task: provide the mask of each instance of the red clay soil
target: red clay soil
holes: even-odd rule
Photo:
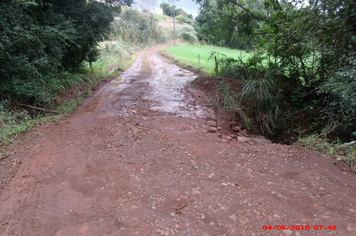
[[[343,170],[332,164],[334,160],[330,157],[294,146],[276,144],[259,145],[231,140],[224,134],[208,132],[210,126],[214,126],[215,117],[203,92],[191,88],[174,90],[164,82],[170,81],[169,75],[165,81],[157,79],[162,71],[169,73],[172,69],[155,58],[160,46],[142,52],[127,74],[105,86],[73,115],[54,124],[38,127],[30,134],[31,139],[22,144],[23,149],[0,163],[0,172],[14,176],[3,185],[0,194],[0,235],[43,236],[96,235],[190,235],[205,236],[226,235],[356,235],[356,176],[347,170]],[[191,74],[178,68],[173,74],[178,77]],[[166,96],[178,92],[170,101]],[[173,109],[164,106],[166,99]],[[167,89],[166,94],[159,93],[163,88]]]

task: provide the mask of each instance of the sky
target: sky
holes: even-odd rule
[[[176,0],[175,3],[175,4],[178,10],[180,8],[182,9],[189,14],[192,14],[194,17],[197,16],[197,15],[199,11],[200,5],[196,4],[195,1],[191,0]],[[169,4],[172,5],[174,5],[167,0],[157,0],[157,2],[155,12],[158,13],[162,14],[162,10],[159,7],[160,4],[164,2]],[[139,0],[134,1],[138,3],[141,1]]]

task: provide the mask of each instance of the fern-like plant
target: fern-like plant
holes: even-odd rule
[[[283,115],[278,105],[277,95],[278,91],[278,87],[274,80],[270,76],[265,78],[258,78],[254,80],[249,80],[245,82],[242,91],[240,102],[245,103],[249,102],[249,117],[253,117],[259,127],[261,132],[265,134],[274,135],[281,127],[282,122],[281,122]]]

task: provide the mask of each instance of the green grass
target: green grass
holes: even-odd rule
[[[236,59],[240,57],[245,61],[251,54],[243,50],[235,50],[221,47],[204,45],[179,45],[165,48],[164,51],[174,58],[178,60],[180,65],[185,66],[190,65],[194,68],[199,69],[209,74],[213,73],[215,66],[214,60],[207,61],[210,56],[211,51],[216,51],[224,54],[229,57]],[[200,54],[200,63],[198,63],[198,58]]]
[[[159,20],[166,20],[166,16],[158,14],[155,14],[156,19]]]
[[[10,111],[2,110],[0,113],[0,158],[7,155],[7,154],[2,148],[12,143],[15,138],[20,134],[25,132],[29,130],[36,125],[58,120],[62,115],[44,115],[39,113],[35,118],[31,118],[29,114],[26,110],[18,111]]]

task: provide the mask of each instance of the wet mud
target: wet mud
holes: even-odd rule
[[[334,161],[332,157],[294,146],[275,144],[256,145],[250,142],[239,142],[220,132],[209,100],[204,100],[204,92],[184,86],[195,78],[195,74],[168,63],[157,56],[157,52],[166,45],[161,45],[143,51],[137,58],[132,66],[102,88],[73,115],[51,125],[39,126],[27,135],[31,138],[19,146],[13,147],[18,151],[8,159],[12,177],[0,192],[0,236],[81,236],[115,235],[122,236],[251,236],[274,235],[278,236],[325,235],[356,235],[356,178],[354,174],[333,165]],[[0,171],[4,172],[4,166],[0,161]]]
[[[155,111],[162,112],[175,116],[195,118],[201,118],[214,117],[214,111],[208,108],[196,104],[192,96],[183,91],[186,85],[197,77],[194,73],[167,62],[163,59],[159,57],[157,49],[148,49],[137,56],[135,61],[132,66],[122,73],[119,77],[114,79],[104,87],[90,100],[82,107],[81,111],[90,113],[89,116],[95,115],[101,117],[111,115],[121,115],[128,116],[142,105],[147,109],[153,112]]]

